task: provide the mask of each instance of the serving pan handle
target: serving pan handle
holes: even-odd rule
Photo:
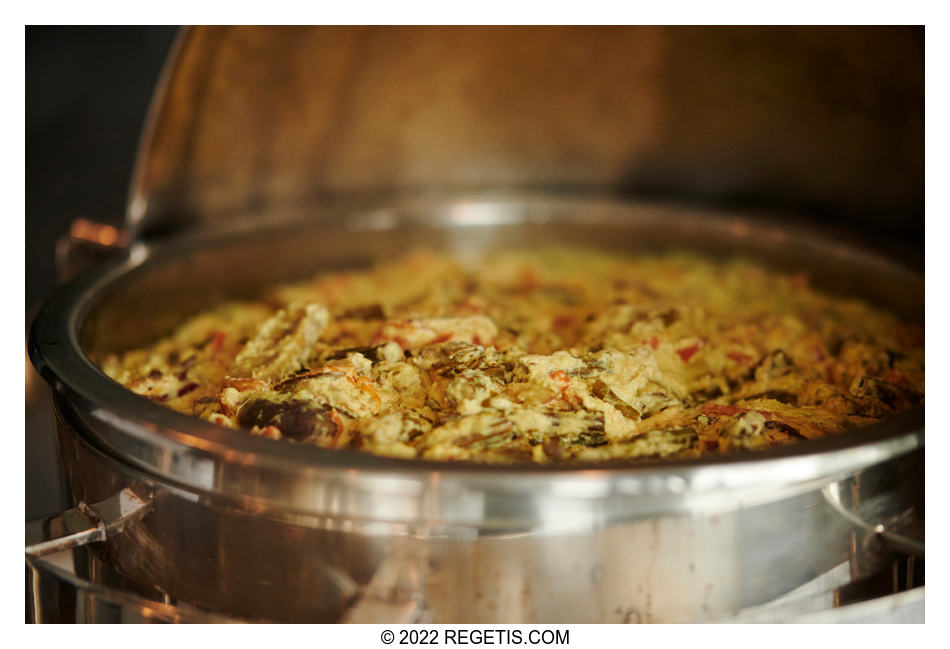
[[[131,241],[128,230],[103,223],[82,218],[78,218],[71,221],[69,233],[57,239],[55,260],[57,275],[60,282],[64,283],[92,265],[113,257],[127,249]]]
[[[128,488],[123,489],[105,500],[89,505],[81,500],[75,508],[27,521],[26,530],[25,553],[33,557],[40,557],[90,543],[102,541],[123,531],[126,525],[143,517],[151,508],[152,500],[151,496],[143,497]]]

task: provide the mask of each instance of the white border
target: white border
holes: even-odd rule
[[[3,261],[9,300],[23,305],[24,275],[24,24],[103,23],[312,23],[579,23],[707,23],[711,24],[794,23],[926,24],[927,144],[926,169],[926,236],[928,395],[944,395],[947,388],[948,347],[943,338],[950,329],[945,292],[948,280],[947,199],[947,118],[950,114],[947,96],[948,29],[930,2],[828,2],[798,2],[780,7],[761,2],[659,3],[551,3],[483,2],[463,7],[440,3],[301,3],[297,2],[231,3],[164,2],[159,6],[125,2],[20,4],[12,10],[18,24],[4,25],[3,41],[7,101],[2,103],[7,131],[3,174],[9,233],[3,240]],[[713,626],[653,627],[570,626],[573,647],[633,646],[648,643],[690,642],[712,647],[750,643],[771,647],[799,647],[810,639],[823,645],[859,643],[870,646],[933,646],[948,616],[946,553],[931,551],[927,568],[927,627],[823,627]],[[358,646],[380,647],[377,628],[324,627],[301,629],[291,626],[278,628],[222,629],[151,629],[146,634],[135,628],[96,629],[97,642],[123,641],[166,649],[169,641],[189,644],[225,643],[239,647],[286,641],[312,643],[342,642]],[[4,319],[3,364],[7,419],[10,424],[4,494],[21,494],[23,489],[22,401],[12,402],[23,393],[19,366],[22,356],[22,320],[17,317]],[[931,549],[947,548],[946,459],[950,450],[936,410],[929,410],[927,540]],[[13,623],[22,623],[23,595],[20,522],[12,514],[7,520],[3,554],[4,613]],[[76,643],[78,630],[54,627],[30,630],[30,642]]]

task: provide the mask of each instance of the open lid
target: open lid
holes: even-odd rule
[[[140,146],[126,215],[134,237],[228,215],[395,194],[524,189],[662,196],[837,212],[857,223],[923,214],[923,28],[853,27],[568,27],[203,27],[183,30],[163,73]]]

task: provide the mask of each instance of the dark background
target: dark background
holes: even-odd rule
[[[66,232],[70,221],[78,216],[117,224],[122,218],[139,133],[160,68],[178,28],[172,27],[27,27],[26,34],[26,302],[28,308],[45,298],[54,286],[53,248],[56,237]]]
[[[110,223],[121,223],[139,133],[161,65],[177,31],[177,27],[90,27],[86,28],[26,27],[26,244],[26,316],[28,321],[38,304],[55,288],[54,245],[57,238],[67,232],[70,221],[79,216]],[[38,516],[61,508],[61,482],[55,458],[51,416],[46,399],[45,386],[27,363],[26,454],[26,518]]]

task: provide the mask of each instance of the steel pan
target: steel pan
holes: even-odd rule
[[[869,472],[889,478],[860,482],[867,497],[887,488],[889,511],[921,507],[922,497],[900,476],[922,473],[923,408],[842,435],[764,452],[698,460],[561,467],[493,467],[401,460],[278,442],[215,426],[160,406],[128,391],[99,372],[88,356],[147,342],[195,311],[219,299],[253,295],[269,283],[303,277],[318,270],[359,267],[420,245],[464,256],[501,248],[567,242],[631,254],[685,248],[716,256],[740,254],[779,269],[805,270],[816,286],[840,295],[857,295],[913,319],[923,319],[923,279],[915,273],[846,243],[785,222],[687,208],[583,197],[524,195],[483,195],[363,207],[350,213],[249,213],[155,243],[135,242],[126,252],[66,285],[44,305],[31,330],[30,357],[53,389],[60,448],[75,501],[98,504],[124,492],[134,494],[135,512],[111,526],[104,508],[95,509],[87,541],[118,573],[207,610],[245,619],[287,621],[588,622],[716,620],[774,598],[847,561],[854,522],[828,499],[835,486]],[[49,524],[39,536],[57,536]]]

